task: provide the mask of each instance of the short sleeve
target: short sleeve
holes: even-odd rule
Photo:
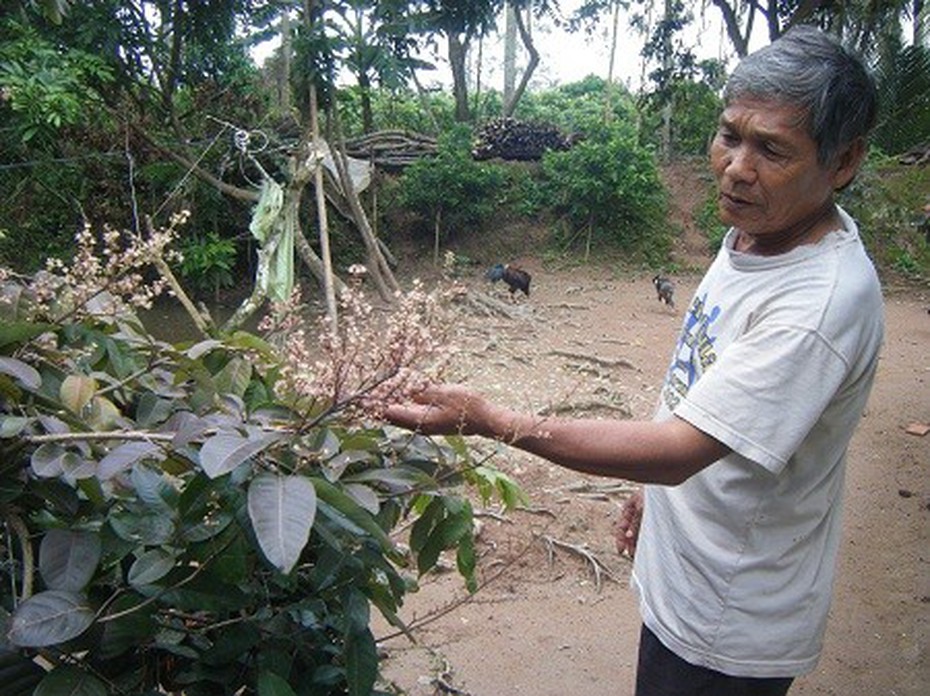
[[[848,371],[846,362],[819,333],[808,328],[760,325],[730,343],[714,363],[691,388],[674,410],[675,414],[728,446],[736,452],[775,473],[779,473],[807,435],[842,384]]]

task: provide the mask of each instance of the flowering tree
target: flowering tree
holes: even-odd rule
[[[454,550],[467,587],[476,588],[471,505],[456,486],[469,482],[512,503],[520,493],[507,478],[470,461],[460,439],[439,443],[378,424],[378,408],[439,374],[442,366],[441,295],[418,287],[398,298],[399,312],[382,324],[357,293],[345,295],[340,329],[299,319],[293,304],[266,321],[263,336],[240,332],[187,345],[170,345],[150,336],[132,309],[149,303],[160,286],[145,281],[145,265],[166,253],[181,217],[167,227],[128,244],[124,234],[81,232],[75,265],[53,262],[33,279],[0,273],[0,512],[5,530],[0,539],[0,669],[15,669],[22,679],[4,685],[4,693],[73,694],[165,693],[374,694],[379,662],[368,618],[372,606],[401,629],[397,611],[421,574],[430,570],[444,550]],[[405,546],[397,538],[399,523],[413,519]]]

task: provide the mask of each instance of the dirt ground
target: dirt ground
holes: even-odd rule
[[[630,561],[615,552],[611,535],[620,507],[632,488],[625,482],[578,475],[512,449],[477,439],[472,443],[493,456],[492,464],[512,476],[531,498],[528,507],[505,512],[494,506],[479,510],[479,591],[469,596],[452,566],[423,578],[420,591],[410,596],[400,616],[412,626],[415,643],[376,620],[376,635],[382,639],[384,676],[409,696],[460,694],[472,696],[620,696],[632,693],[639,624],[637,604],[629,583]],[[887,287],[887,339],[871,400],[849,451],[844,535],[825,649],[816,671],[795,681],[792,696],[916,696],[930,693],[928,626],[930,615],[930,477],[930,436],[908,433],[909,424],[930,424],[930,292],[909,287]],[[658,303],[649,274],[598,268],[553,270],[531,255],[519,259],[533,275],[532,296],[519,302],[511,317],[474,315],[462,324],[463,353],[457,365],[457,377],[506,403],[531,410],[614,417],[650,417],[682,316],[703,267],[710,262],[681,210],[683,233],[678,250],[690,271],[675,274],[677,308]]]

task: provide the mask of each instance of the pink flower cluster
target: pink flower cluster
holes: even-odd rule
[[[300,307],[299,294],[289,302],[275,308],[260,327],[282,351],[283,363],[278,397],[294,400],[300,409],[310,413],[344,412],[349,417],[379,417],[387,405],[408,399],[410,395],[439,380],[451,354],[447,321],[444,312],[444,300],[450,292],[442,286],[428,292],[420,281],[415,281],[409,291],[396,293],[394,306],[375,310],[360,288],[351,288],[340,296],[338,322],[334,323],[327,317],[320,317],[311,331],[306,319],[307,311]]]
[[[177,236],[176,229],[188,219],[189,213],[184,211],[173,215],[167,227],[155,230],[146,238],[132,232],[121,232],[105,226],[99,234],[94,232],[88,222],[75,236],[76,251],[70,264],[54,257],[47,261],[45,271],[37,273],[30,284],[37,310],[51,320],[78,319],[82,316],[116,316],[132,308],[147,309],[151,307],[153,300],[165,291],[166,281],[160,276],[147,277],[143,271],[157,259],[166,260],[177,258],[177,254],[168,248]]]

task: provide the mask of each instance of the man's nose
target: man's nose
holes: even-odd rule
[[[742,145],[731,148],[728,152],[725,161],[724,174],[732,180],[750,183],[754,182],[757,176],[757,165],[756,158],[750,149]]]

